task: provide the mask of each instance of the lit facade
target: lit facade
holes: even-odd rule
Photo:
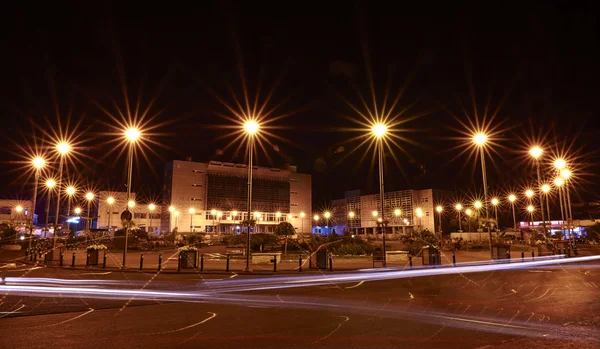
[[[15,224],[24,224],[29,222],[31,218],[31,213],[32,201],[26,200],[0,199],[0,223]],[[37,222],[37,215],[35,215],[34,220],[34,224],[38,223]],[[20,206],[22,209],[20,213],[16,208]]]
[[[377,231],[378,220],[381,216],[380,194],[361,195],[358,190],[346,192],[345,199],[332,200],[331,219],[327,221],[322,217],[322,213],[313,213],[319,215],[319,220],[314,222],[313,233],[318,234],[329,234],[334,232],[338,234],[348,231],[356,235],[373,234]],[[435,192],[432,188],[423,190],[404,190],[384,193],[384,217],[387,221],[386,234],[406,234],[414,231],[426,230],[435,232],[434,196]],[[350,211],[353,215],[351,218]]]
[[[97,207],[97,215],[96,228],[103,229],[117,230],[123,228],[120,216],[128,207],[127,192],[116,192],[102,191],[98,193],[95,203],[95,207]],[[135,227],[153,234],[160,234],[161,205],[155,204],[154,210],[150,210],[149,202],[137,202],[135,193],[131,193],[131,200],[135,202],[134,208],[128,208],[133,213],[133,220]],[[113,202],[109,198],[115,200]]]
[[[244,164],[211,161],[207,163],[175,160],[167,164],[165,172],[164,200],[165,204],[161,211],[161,231],[171,231],[176,228],[178,232],[235,233],[242,231],[241,222],[247,219],[248,167]],[[279,222],[288,221],[293,225],[298,233],[309,234],[311,229],[311,175],[298,173],[295,166],[291,166],[287,169],[270,168],[253,166],[252,217],[257,223],[254,232],[272,232]],[[173,212],[169,211],[169,206],[173,206]]]

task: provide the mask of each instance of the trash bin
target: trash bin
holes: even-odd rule
[[[422,255],[422,264],[425,265],[441,265],[441,256],[440,252],[436,247],[432,246],[424,246],[421,251]]]
[[[327,269],[328,267],[328,254],[326,250],[322,249],[316,252],[316,265],[317,269]]]

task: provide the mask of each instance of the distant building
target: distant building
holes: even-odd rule
[[[118,192],[102,191],[98,194],[95,206],[97,209],[97,218],[95,227],[99,229],[104,229],[108,228],[112,230],[117,230],[123,228],[120,214],[128,208],[127,192]],[[153,234],[160,234],[161,212],[162,206],[155,203],[154,210],[150,210],[149,202],[137,202],[135,193],[131,193],[131,200],[135,202],[135,206],[129,210],[133,213],[133,221],[137,228]],[[115,200],[109,205],[109,197]]]
[[[161,211],[162,216],[161,223],[162,231],[171,231],[176,228],[180,232],[236,233],[241,231],[240,223],[247,218],[248,170],[247,165],[233,163],[212,161],[208,163],[175,160],[167,164],[164,183],[164,206]],[[256,232],[272,232],[279,222],[288,221],[295,227],[298,233],[311,233],[311,175],[298,173],[295,166],[284,169],[253,166],[252,215],[257,221]],[[173,206],[178,215],[168,210],[169,206]]]
[[[28,200],[0,199],[0,223],[17,224],[21,223],[26,224],[31,220],[31,213],[32,201]],[[34,225],[37,224],[37,213],[34,217]],[[19,207],[23,210],[19,211],[16,207]]]
[[[423,190],[407,190],[388,192],[384,192],[384,217],[387,221],[386,234],[406,234],[416,230],[428,230],[432,232],[436,231],[436,224],[434,206],[434,202],[441,202],[444,192],[431,189]],[[324,220],[322,213],[318,213],[319,219],[313,228],[313,234],[330,234],[334,232],[340,234],[346,231],[358,235],[365,235],[374,234],[377,230],[378,220],[381,216],[380,194],[360,195],[359,190],[346,192],[344,199],[332,200],[331,220]]]

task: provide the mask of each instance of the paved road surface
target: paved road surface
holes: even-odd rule
[[[516,270],[441,275],[361,282],[368,279],[371,273],[353,274],[313,274],[308,277],[321,281],[310,287],[257,290],[255,286],[267,280],[266,284],[273,286],[285,284],[281,279],[262,279],[234,274],[214,275],[168,275],[69,271],[53,269],[24,270],[7,273],[7,277],[24,275],[31,280],[35,277],[68,279],[80,284],[82,278],[93,280],[123,280],[123,284],[102,286],[108,288],[158,290],[177,292],[204,291],[211,296],[189,299],[185,302],[160,299],[133,300],[129,299],[93,299],[75,295],[44,297],[34,297],[11,294],[4,296],[0,308],[0,348],[78,348],[82,347],[115,348],[417,348],[565,348],[600,348],[600,262],[587,262]],[[364,275],[349,282],[339,282],[337,278],[346,275]],[[247,287],[255,289],[241,292]]]

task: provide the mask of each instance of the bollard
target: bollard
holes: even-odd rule
[[[568,256],[570,259],[571,255],[571,249],[566,250],[568,251]]]
[[[200,271],[204,271],[204,256],[205,255],[201,254],[200,259]]]
[[[278,256],[274,255],[273,262],[274,266],[273,268],[273,272],[277,272],[277,257]]]
[[[102,268],[104,269],[106,268],[107,256],[106,251],[104,251],[103,258],[103,264]]]
[[[90,255],[91,254],[87,253],[86,262],[86,268],[90,267],[89,266],[89,263]]]
[[[329,257],[329,270],[332,271],[333,271],[333,262],[332,255],[330,252]]]
[[[412,259],[412,255],[409,254],[408,256],[409,258],[409,266],[411,270],[413,266]]]
[[[524,261],[524,251],[521,251],[521,257],[523,263]]]
[[[312,254],[309,253],[309,269],[312,269]]]
[[[511,258],[510,251],[510,250],[507,250],[506,253],[506,258],[508,261],[509,263]]]
[[[577,256],[578,254],[577,246],[574,246],[573,249],[574,255]]]
[[[455,252],[452,252],[452,260],[453,266],[456,266],[456,257]]]
[[[33,256],[33,262],[36,262],[37,260],[37,252],[35,252]]]
[[[533,249],[531,252],[531,256],[532,262],[534,260],[535,256]]]
[[[299,272],[302,272],[302,255],[299,255]]]
[[[59,259],[59,266],[63,266],[64,252],[61,251]]]
[[[162,254],[159,254],[158,261],[158,271],[160,271],[162,266]]]
[[[177,271],[180,272],[181,268],[181,253],[179,253],[178,256],[178,262]]]
[[[567,253],[567,249],[565,247],[563,250],[563,253],[566,257]]]
[[[140,259],[140,266],[139,270],[143,270],[144,254],[141,254]]]
[[[71,267],[75,267],[75,251],[72,255],[72,262]]]
[[[226,272],[229,272],[230,262],[230,256],[231,255],[227,254],[226,259]]]

